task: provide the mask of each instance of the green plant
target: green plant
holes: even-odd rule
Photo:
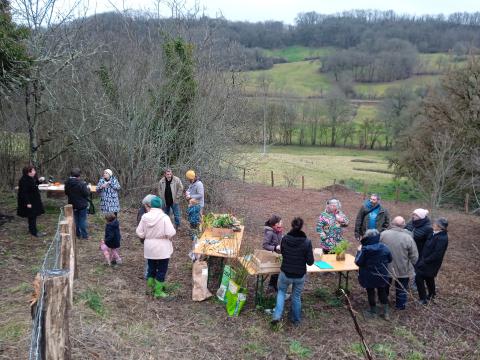
[[[319,288],[315,290],[314,295],[319,298],[323,301],[327,303],[329,305],[333,307],[342,307],[343,303],[341,299],[333,295],[328,289],[324,288]]]
[[[406,359],[409,360],[423,360],[424,358],[424,356],[420,353],[416,351],[413,351],[408,354]]]
[[[106,311],[104,306],[103,303],[101,295],[95,290],[89,288],[81,293],[80,295],[80,299],[84,301],[85,301],[86,305],[96,313],[99,315],[103,316],[104,315]]]
[[[290,344],[289,351],[289,355],[292,356],[296,356],[300,358],[310,358],[312,355],[312,351],[307,347],[303,346],[300,342],[296,340],[292,340]]]
[[[372,350],[378,355],[380,355],[385,358],[391,360],[396,359],[396,354],[391,345],[387,344],[377,343],[372,346]]]
[[[337,255],[342,254],[346,252],[350,246],[350,244],[348,241],[344,240],[341,241],[335,245],[336,246],[332,249],[335,254]]]

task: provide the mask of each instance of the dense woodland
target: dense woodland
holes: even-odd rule
[[[54,12],[55,1],[43,2],[39,8],[30,0],[22,0],[23,7],[12,10],[8,0],[0,0],[1,74],[0,123],[2,134],[0,153],[2,168],[10,185],[15,183],[20,164],[31,161],[45,172],[60,177],[65,176],[73,164],[80,166],[90,180],[96,179],[98,169],[109,167],[117,173],[127,193],[145,191],[167,164],[180,172],[193,166],[212,181],[229,177],[236,164],[230,156],[233,146],[248,143],[319,145],[393,149],[392,161],[398,174],[407,176],[433,194],[432,204],[437,205],[448,198],[473,189],[478,185],[478,143],[480,87],[479,64],[474,56],[480,45],[480,13],[416,17],[400,16],[392,12],[355,11],[334,15],[323,15],[312,12],[299,14],[294,27],[278,22],[248,23],[209,18],[172,11],[172,17],[167,19],[152,14],[112,13],[74,19]],[[338,84],[322,97],[299,106],[287,99],[269,101],[269,79],[260,81],[256,98],[246,97],[239,71],[255,68],[266,68],[284,60],[267,57],[259,48],[277,48],[289,45],[326,46],[335,49],[321,59],[320,72],[327,72]],[[415,92],[403,87],[389,90],[377,105],[377,114],[354,121],[358,107],[348,99],[350,82],[384,82],[411,77],[419,52],[444,52],[453,51],[469,59],[466,66],[445,71],[445,78],[437,88]],[[424,181],[440,167],[444,170],[434,181]]]

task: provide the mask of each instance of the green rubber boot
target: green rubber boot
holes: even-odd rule
[[[161,282],[157,280],[155,280],[154,297],[158,299],[159,298],[164,298],[168,297],[168,294],[164,292],[164,282]]]
[[[371,306],[370,308],[363,311],[364,318],[367,319],[372,319],[376,317],[377,315],[377,307],[375,306]]]
[[[384,304],[383,307],[383,313],[382,317],[387,321],[390,321],[389,306],[388,304]]]
[[[155,287],[155,279],[152,277],[148,277],[147,280],[147,285],[146,294],[148,295],[152,295],[154,291]]]

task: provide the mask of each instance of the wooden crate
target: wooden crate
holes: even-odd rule
[[[281,261],[280,260],[281,255],[270,251],[264,250],[256,249],[253,254],[252,261],[257,270],[262,271],[270,271],[274,272],[276,271],[280,272]]]

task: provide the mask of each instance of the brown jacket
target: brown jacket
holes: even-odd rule
[[[184,189],[183,185],[181,181],[178,177],[174,176],[172,176],[171,188],[173,200],[174,203],[178,203],[181,198],[182,198]],[[165,204],[165,195],[166,181],[165,177],[162,177],[159,183],[159,187],[158,192],[159,196]]]

